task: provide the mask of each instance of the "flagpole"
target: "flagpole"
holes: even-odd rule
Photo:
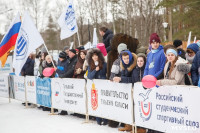
[[[48,55],[50,55],[50,54],[47,48],[45,43],[44,42],[44,46],[47,51]],[[55,67],[55,65],[51,56],[50,57],[50,58],[54,67]]]
[[[77,34],[79,45],[80,47],[80,40],[78,31],[77,30]]]

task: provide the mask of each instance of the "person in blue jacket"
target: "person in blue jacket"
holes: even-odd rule
[[[191,72],[191,76],[193,85],[198,86],[196,85],[200,86],[198,85],[200,73],[200,52],[199,50],[196,54],[192,63]]]
[[[63,51],[59,53],[58,65],[57,66],[55,69],[56,72],[61,79],[62,77],[65,73],[67,69],[68,60],[67,59],[67,54]]]
[[[93,79],[106,79],[107,65],[105,62],[105,59],[103,55],[99,49],[95,48],[93,48],[88,51],[86,59],[87,59],[88,65],[88,76],[87,74],[88,79],[92,80]],[[97,117],[96,118],[97,124],[100,125],[106,125],[108,124],[108,120],[103,118]]]
[[[159,42],[161,42],[159,36],[155,33],[153,33],[150,37],[150,43],[152,48],[148,55],[147,56],[147,60],[144,72],[144,76],[148,75],[152,75],[156,77],[157,79],[161,79],[163,74],[164,66],[165,66],[166,58],[164,53],[163,46],[159,44],[161,43]]]

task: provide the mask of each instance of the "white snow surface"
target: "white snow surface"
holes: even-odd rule
[[[84,123],[85,119],[69,115],[65,116],[55,115],[48,115],[51,113],[48,111],[43,111],[37,108],[24,108],[26,107],[21,104],[23,102],[11,99],[11,103],[9,103],[8,98],[4,98],[0,97],[0,133],[125,133],[123,132],[119,132],[117,128],[112,128],[107,126],[109,125],[103,126],[101,126],[96,123],[96,121],[90,120],[89,123]]]

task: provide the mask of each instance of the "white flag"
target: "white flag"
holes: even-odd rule
[[[71,0],[69,0],[69,3],[67,7],[64,12],[63,12],[58,20],[58,23],[61,28],[61,32],[60,36],[61,40],[62,40],[71,36],[77,32],[78,30],[78,28],[76,20],[74,8],[73,1]]]
[[[18,76],[20,74],[21,70],[27,59],[30,53],[31,53],[36,49],[42,44],[44,44],[44,41],[41,36],[33,22],[28,12],[25,12],[24,18],[18,36],[15,47],[14,54],[13,62],[13,66],[15,69],[15,74]]]
[[[96,32],[96,28],[94,28],[93,35],[93,48],[96,48],[97,44],[98,44],[98,40]]]
[[[188,38],[187,47],[190,45],[191,41],[191,32],[190,30]]]

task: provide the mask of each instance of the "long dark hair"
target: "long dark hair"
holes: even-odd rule
[[[103,62],[100,58],[97,53],[93,53],[91,57],[91,59],[93,55],[97,55],[98,57],[98,62],[99,64],[98,65],[100,69],[103,69]],[[92,58],[90,66],[92,71],[96,68],[94,60]]]

